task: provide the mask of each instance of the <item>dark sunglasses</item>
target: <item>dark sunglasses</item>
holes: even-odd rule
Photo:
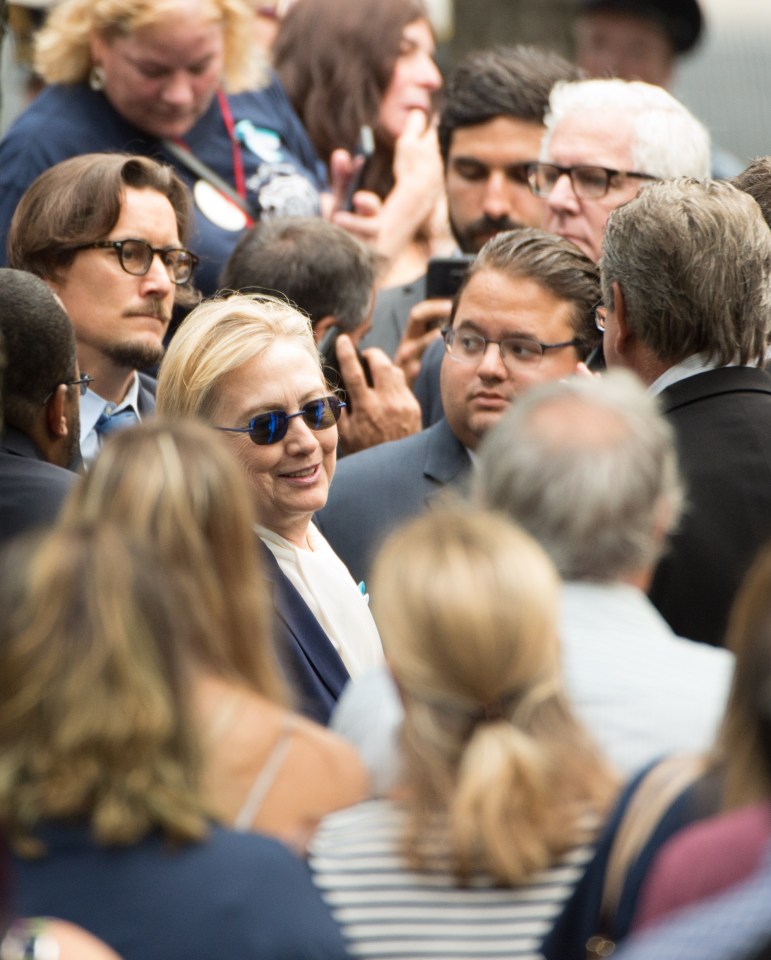
[[[306,425],[314,432],[330,428],[338,422],[341,410],[347,405],[335,396],[328,396],[309,401],[298,412],[289,414],[282,410],[277,410],[258,415],[251,419],[248,426],[238,428],[218,427],[217,429],[228,432],[248,433],[252,442],[258,445],[268,445],[281,441],[286,435],[290,420],[301,416]]]

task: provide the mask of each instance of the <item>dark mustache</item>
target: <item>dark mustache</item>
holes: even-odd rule
[[[131,307],[124,311],[123,317],[140,316],[151,316],[160,320],[165,323],[169,323],[171,319],[171,311],[168,309],[163,301],[155,299],[149,299],[141,306]]]
[[[473,222],[468,229],[468,232],[472,234],[480,234],[495,233],[523,228],[524,224],[512,220],[505,216],[494,219],[484,215],[483,217]]]

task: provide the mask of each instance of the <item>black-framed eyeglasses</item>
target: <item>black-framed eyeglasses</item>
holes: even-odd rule
[[[594,313],[595,325],[600,332],[605,332],[607,319],[607,307],[601,305],[596,307]]]
[[[290,420],[299,416],[312,431],[318,431],[330,428],[338,422],[342,410],[347,404],[334,396],[326,396],[309,401],[296,413],[289,414],[282,410],[270,411],[256,416],[250,420],[247,427],[218,427],[217,429],[227,432],[248,433],[252,442],[258,445],[269,445],[280,441],[286,436]]]
[[[644,173],[618,170],[591,165],[561,166],[557,164],[537,162],[529,165],[528,178],[532,193],[537,197],[546,198],[550,195],[560,177],[567,175],[570,179],[573,191],[578,199],[600,199],[607,194],[613,178],[633,178],[654,180],[659,178]]]
[[[578,346],[582,342],[578,339],[548,344],[524,335],[508,337],[501,340],[491,340],[476,333],[450,328],[442,329],[446,351],[452,360],[463,363],[471,363],[480,362],[490,344],[498,345],[501,359],[508,370],[526,365],[538,365],[545,351]]]
[[[66,381],[56,385],[56,386],[45,398],[42,402],[42,404],[48,403],[60,385],[73,386],[79,386],[79,393],[81,397],[86,394],[89,384],[93,382],[94,378],[86,374],[84,374],[77,379]]]
[[[144,240],[131,238],[123,240],[105,240],[77,246],[72,250],[101,249],[113,249],[117,252],[120,264],[124,271],[135,276],[143,276],[148,273],[155,255],[159,256],[172,282],[177,285],[187,283],[200,259],[186,248],[172,246],[159,248],[153,247]]]

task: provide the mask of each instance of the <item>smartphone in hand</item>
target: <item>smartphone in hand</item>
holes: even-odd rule
[[[346,332],[336,325],[330,327],[324,335],[318,345],[318,350],[321,358],[323,373],[331,388],[342,395],[343,399],[347,404],[348,413],[352,413],[353,407],[351,397],[346,389],[339,365],[336,352],[336,343],[340,334]],[[369,386],[373,386],[373,380],[369,364],[365,356],[357,350],[357,357],[363,369],[366,381]]]
[[[342,209],[346,211],[353,211],[353,198],[356,191],[360,189],[369,163],[375,151],[375,143],[372,128],[364,124],[360,129],[359,137],[356,149],[353,154],[353,160],[358,162],[357,168],[351,176],[346,188],[345,194],[342,203]]]
[[[443,298],[453,298],[457,293],[469,267],[476,257],[471,254],[463,254],[458,256],[446,257],[434,257],[428,260],[426,279],[426,299]]]

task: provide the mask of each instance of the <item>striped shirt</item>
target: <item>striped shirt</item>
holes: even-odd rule
[[[431,847],[428,870],[412,871],[398,851],[404,828],[404,812],[390,800],[373,800],[325,817],[311,844],[309,861],[315,883],[339,924],[352,956],[375,960],[435,958],[446,960],[485,960],[492,958],[538,958],[540,945],[581,875],[593,851],[591,844],[575,848],[552,867],[535,874],[527,885],[503,889],[486,876],[475,877],[467,887],[458,887],[448,859],[438,842]]]

